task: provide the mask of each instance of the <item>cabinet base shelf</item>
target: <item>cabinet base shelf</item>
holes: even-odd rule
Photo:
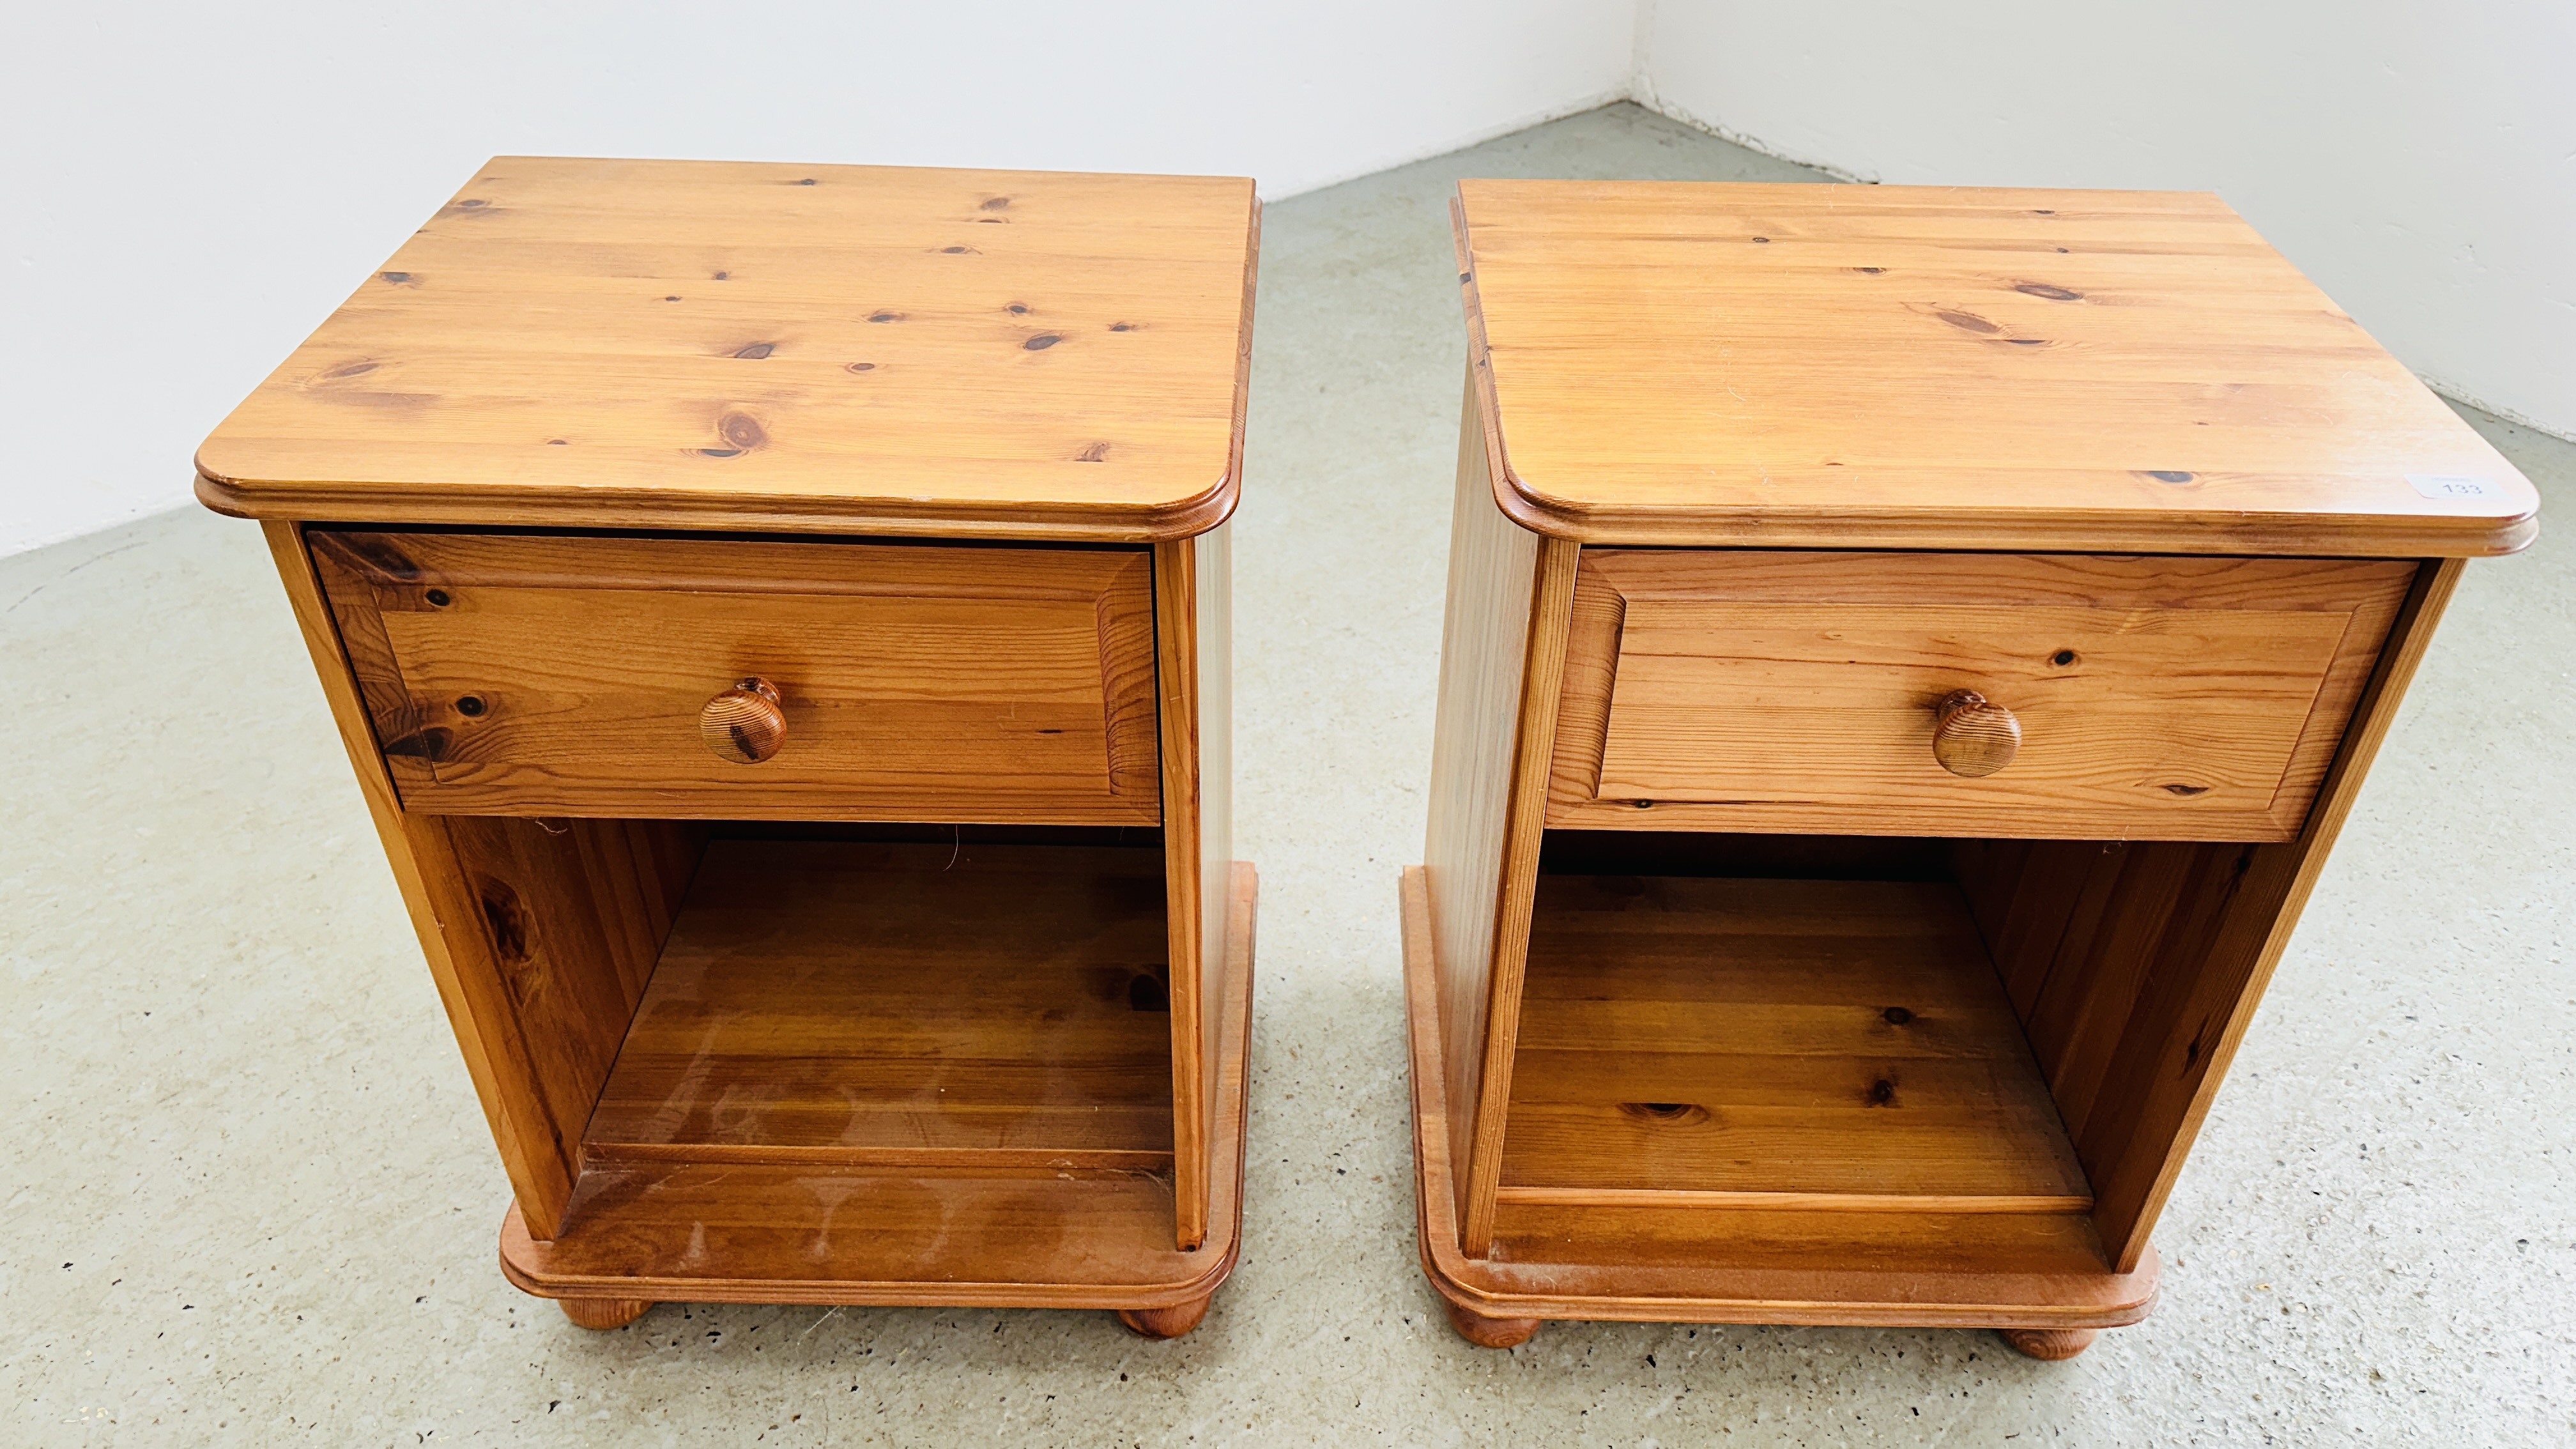
[[[1209,1233],[1195,1252],[1175,1248],[1173,1194],[1168,1172],[991,1165],[971,1172],[918,1165],[622,1161],[585,1171],[561,1237],[534,1240],[515,1206],[505,1217],[499,1246],[502,1271],[522,1291],[547,1298],[909,1306],[1103,1308],[1143,1312],[1149,1324],[1171,1329],[1184,1315],[1162,1312],[1205,1304],[1238,1259],[1257,884],[1251,865],[1237,862],[1232,875],[1216,1079]]]
[[[2135,1323],[2153,1308],[2159,1268],[2152,1249],[2129,1274],[2112,1271],[2087,1216],[2079,1212],[1822,1211],[1801,1207],[1574,1205],[1504,1199],[1497,1211],[1493,1253],[1473,1258],[1461,1251],[1427,888],[1421,868],[1407,869],[1402,882],[1419,1243],[1425,1273],[1457,1314],[1516,1328],[1518,1319],[2093,1330]]]

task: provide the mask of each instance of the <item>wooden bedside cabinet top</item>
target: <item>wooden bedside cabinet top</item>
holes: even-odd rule
[[[1224,520],[1237,492],[1258,210],[1250,180],[845,166],[502,157],[488,163],[219,427],[197,455],[200,498],[233,515],[334,521],[975,535],[1136,541],[1191,536]]]
[[[1454,211],[1473,355],[1498,503],[1525,528],[1591,543],[2474,557],[2517,551],[2536,535],[2537,495],[2525,478],[2216,197],[2203,194],[1857,186],[1465,180]]]

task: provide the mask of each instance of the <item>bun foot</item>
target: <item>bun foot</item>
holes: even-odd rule
[[[1201,1323],[1211,1304],[1213,1294],[1187,1303],[1161,1308],[1118,1310],[1118,1318],[1129,1330],[1149,1339],[1174,1339],[1190,1333]]]
[[[611,1330],[624,1327],[639,1318],[655,1304],[650,1300],[595,1298],[565,1298],[557,1300],[566,1317],[577,1326],[594,1330]]]
[[[1528,1341],[1540,1328],[1542,1319],[1493,1317],[1476,1313],[1444,1297],[1442,1301],[1455,1331],[1470,1343],[1485,1348],[1510,1349]]]
[[[2006,1328],[1997,1331],[2009,1345],[2024,1355],[2041,1361],[2056,1362],[2071,1359],[2085,1351],[2099,1336],[2099,1329],[2022,1329]]]

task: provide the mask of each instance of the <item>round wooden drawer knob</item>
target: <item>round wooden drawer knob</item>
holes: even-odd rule
[[[776,687],[765,679],[754,675],[709,700],[700,713],[701,738],[717,755],[736,763],[757,764],[773,757],[786,740],[787,722]]]
[[[1974,691],[1960,690],[1947,695],[1936,707],[1937,718],[1933,733],[1933,753],[1940,766],[1956,775],[1972,778],[1992,775],[2013,761],[2021,741],[2020,724],[2011,711]]]

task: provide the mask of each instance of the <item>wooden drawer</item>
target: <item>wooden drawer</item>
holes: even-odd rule
[[[2276,841],[2296,835],[2416,567],[2408,561],[1789,552],[1585,548],[1580,559],[1546,819],[1550,826],[2013,837]],[[1979,778],[1954,774],[1935,759],[1932,737],[1942,700],[1972,690],[2016,717],[2021,743],[2007,765]]]
[[[389,767],[406,808],[431,813],[1129,824],[1160,823],[1150,554],[1140,550],[873,545],[652,538],[314,531],[306,535]],[[701,736],[701,712],[714,697],[755,676],[774,686],[786,731],[773,756],[756,764],[723,757]]]

